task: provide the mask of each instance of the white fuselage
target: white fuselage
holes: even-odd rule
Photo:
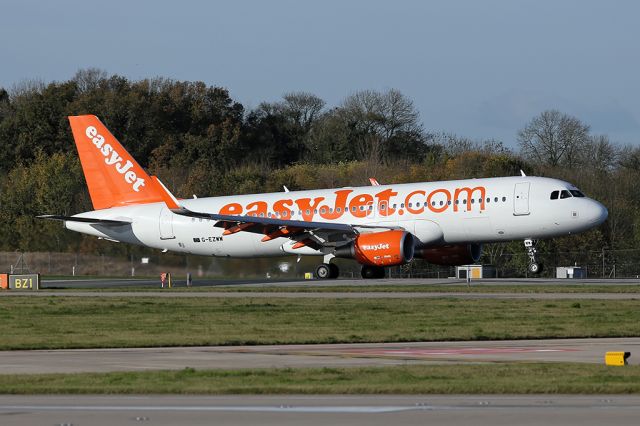
[[[191,211],[238,215],[252,215],[284,219],[342,223],[357,225],[399,226],[415,235],[425,247],[450,244],[496,242],[531,238],[540,239],[566,235],[587,230],[603,222],[607,216],[607,210],[598,202],[585,197],[550,198],[552,191],[577,190],[573,185],[556,179],[536,177],[509,177],[432,182],[230,196],[180,200],[182,205]],[[292,254],[321,255],[325,253],[305,247],[291,250],[291,240],[281,237],[262,243],[263,234],[248,232],[240,232],[223,236],[223,228],[213,227],[216,221],[182,216],[171,212],[164,203],[148,203],[93,211],[76,215],[95,218],[130,221],[131,225],[116,227],[66,221],[65,225],[68,229],[112,240],[142,245],[164,250],[212,256],[253,257]]]

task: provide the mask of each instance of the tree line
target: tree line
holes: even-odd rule
[[[264,102],[250,110],[230,97],[228,90],[198,82],[153,78],[134,81],[96,69],[85,69],[67,81],[46,83],[28,80],[11,88],[0,88],[0,250],[93,252],[123,254],[142,249],[108,243],[67,231],[58,224],[33,219],[38,214],[71,214],[92,209],[66,116],[95,113],[149,173],[157,175],[174,192],[183,197],[278,191],[285,185],[292,190],[368,184],[367,177],[376,177],[381,183],[391,183],[516,175],[523,169],[527,174],[565,178],[606,205],[610,213],[608,221],[597,229],[581,235],[545,242],[542,248],[547,254],[594,250],[636,248],[640,239],[640,200],[637,182],[640,177],[640,147],[615,144],[605,135],[594,135],[586,122],[557,110],[542,111],[523,126],[516,136],[518,149],[511,149],[496,139],[481,140],[427,130],[411,98],[397,90],[353,92],[338,105],[330,108],[320,97],[308,92],[285,93],[280,101]],[[496,263],[504,250],[521,251],[521,242],[488,246],[484,261]]]

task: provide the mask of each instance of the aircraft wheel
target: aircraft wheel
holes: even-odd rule
[[[331,278],[331,264],[327,264],[323,263],[323,264],[318,265],[315,271],[316,277],[319,279],[326,279]]]
[[[538,263],[532,262],[534,263],[530,263],[528,267],[529,272],[534,273],[532,274],[537,274],[541,273],[542,269],[542,265]]]
[[[367,265],[363,265],[361,270],[361,274],[364,279],[369,279],[384,278],[385,276],[385,269],[382,267],[373,266]]]
[[[330,271],[329,278],[334,279],[338,278],[339,274],[339,268],[336,264],[330,263],[329,265]]]

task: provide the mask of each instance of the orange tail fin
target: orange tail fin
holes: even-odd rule
[[[162,202],[164,198],[163,189],[156,180],[151,178],[124,148],[97,117],[92,115],[68,116],[93,205],[96,210],[119,206],[156,202]]]

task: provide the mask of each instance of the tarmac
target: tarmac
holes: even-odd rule
[[[276,345],[140,348],[0,351],[0,374],[68,373],[87,372],[136,371],[191,368],[206,369],[289,368],[380,366],[424,364],[506,362],[528,361],[533,362],[562,362],[603,363],[606,351],[617,351],[630,352],[629,365],[640,365],[640,338],[603,338],[599,339],[502,340],[498,341],[428,342],[353,344]]]
[[[0,396],[0,423],[4,426],[51,425],[87,425],[100,426],[145,424],[161,426],[166,425],[208,425],[219,424],[239,426],[251,425],[280,426],[292,425],[321,426],[336,424],[349,426],[353,425],[384,426],[392,424],[413,425],[440,424],[484,426],[574,425],[591,426],[609,424],[624,425],[637,425],[640,417],[640,397],[627,395],[603,396],[528,395],[520,396],[444,396],[430,395],[408,396],[355,396],[347,395],[325,396],[320,395],[306,396],[111,396],[41,396],[18,395],[14,396]]]
[[[344,278],[331,280],[270,279],[211,279],[194,277],[192,283],[194,287],[225,286],[270,287],[306,286],[311,287],[341,286],[358,287],[364,286],[423,285],[457,285],[466,284],[465,280],[450,278],[392,278],[365,280]],[[41,285],[42,289],[55,289],[59,288],[72,289],[89,289],[131,287],[160,287],[160,279],[138,278],[75,278],[71,279],[43,279]],[[582,285],[586,286],[603,285],[640,285],[640,279],[636,278],[608,279],[566,279],[544,278],[503,278],[498,279],[488,279],[472,280],[470,286],[490,285],[494,286],[533,285]],[[174,284],[179,287],[186,287],[186,281],[184,274],[174,274]]]

